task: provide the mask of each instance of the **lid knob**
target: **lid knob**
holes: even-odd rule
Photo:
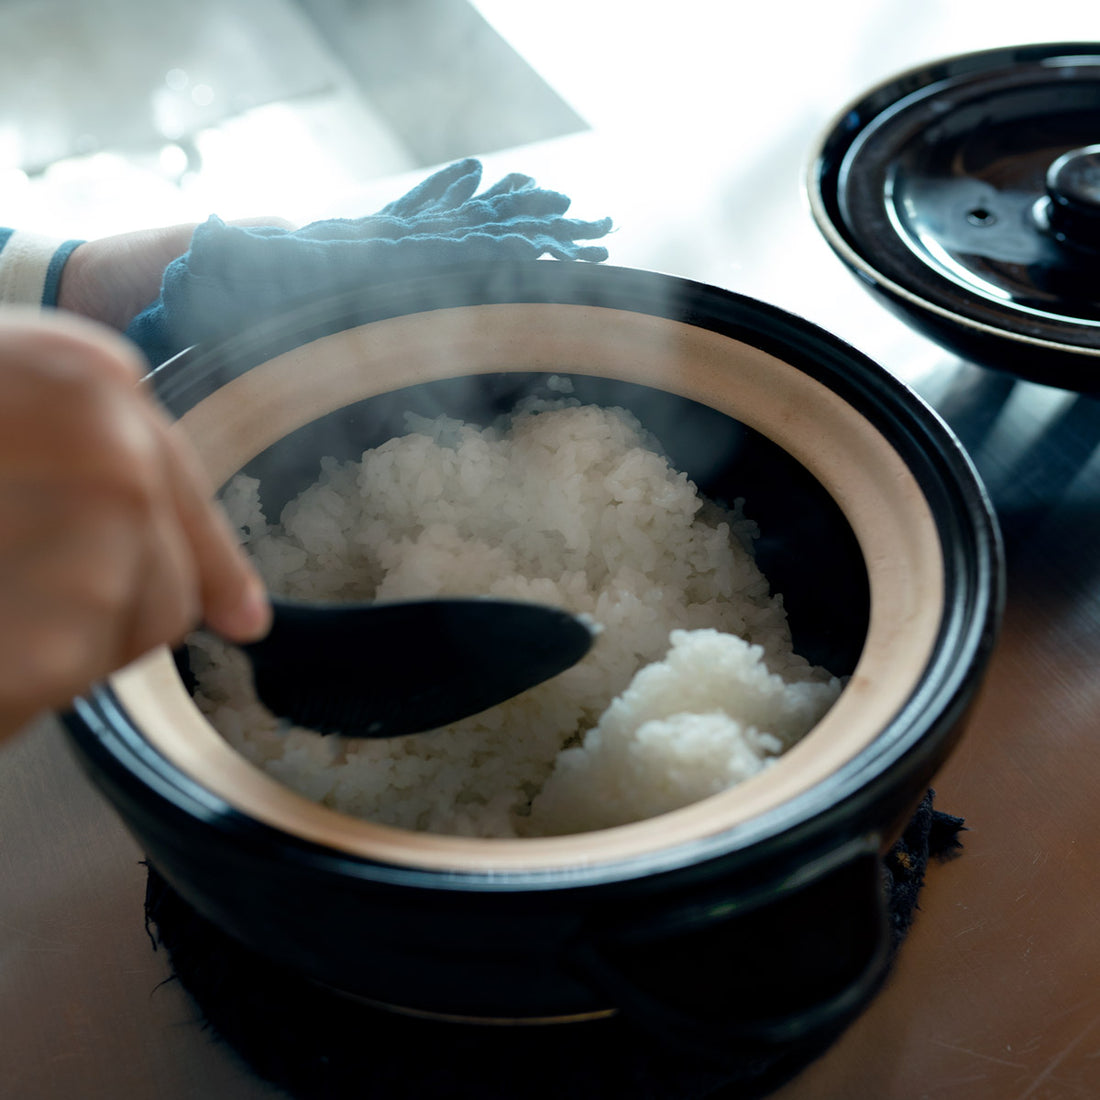
[[[1046,175],[1048,198],[1046,205],[1046,218],[1050,234],[1061,244],[1086,251],[1100,251],[1100,143],[1069,151],[1056,159],[1050,166]]]

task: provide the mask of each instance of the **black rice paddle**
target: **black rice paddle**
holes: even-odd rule
[[[259,700],[278,717],[320,732],[360,738],[386,738],[433,729],[489,708],[569,668],[587,653],[595,636],[590,625],[561,609],[528,602],[485,598],[444,598],[392,603],[308,603],[273,599],[273,625],[265,639],[241,647],[250,659]]]

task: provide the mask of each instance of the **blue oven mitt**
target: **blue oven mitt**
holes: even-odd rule
[[[513,173],[476,196],[482,173],[481,162],[468,158],[439,171],[376,214],[355,219],[325,219],[298,229],[231,226],[214,216],[195,230],[189,251],[166,267],[160,298],[135,318],[126,331],[155,365],[193,344],[225,337],[250,321],[276,312],[304,298],[345,291],[412,272],[458,263],[503,259],[536,259],[544,255],[563,260],[605,261],[605,247],[577,243],[604,236],[611,229],[611,220],[585,221],[564,217],[571,200],[562,194],[538,188],[531,177]]]

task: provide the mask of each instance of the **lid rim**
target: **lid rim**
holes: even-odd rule
[[[889,276],[871,262],[837,228],[818,189],[813,186],[818,176],[816,159],[810,167],[811,183],[809,198],[812,213],[820,231],[833,249],[858,275],[862,275],[880,289],[938,316],[980,332],[1016,341],[1033,347],[1055,351],[1073,351],[1089,358],[1100,358],[1100,347],[1079,346],[1068,342],[1039,337],[998,327],[949,309],[909,289]]]
[[[891,169],[917,119],[902,127],[897,117],[903,106],[954,92],[963,87],[972,90],[991,81],[1003,83],[1013,67],[1043,67],[1069,74],[1087,60],[1088,94],[1100,80],[1100,43],[1059,42],[1003,47],[952,56],[909,69],[875,86],[837,112],[811,155],[805,182],[812,216],[830,247],[867,288],[883,296],[906,320],[942,344],[980,362],[1040,381],[1091,390],[1100,380],[1091,378],[1100,350],[1100,317],[1093,318],[1091,303],[1083,315],[1074,316],[1077,285],[1071,284],[1068,301],[1055,284],[1054,303],[1069,301],[1064,316],[1028,304],[1027,292],[1003,302],[983,293],[980,270],[973,273],[973,287],[942,269],[934,255],[923,256],[892,209]],[[871,163],[855,167],[852,157],[888,115],[899,129]],[[1037,285],[1036,297],[1053,292],[1048,282],[1030,283],[1037,275],[1021,266],[1023,287]],[[873,174],[864,178],[863,209],[848,210],[853,186],[860,187],[860,172]],[[853,218],[875,214],[873,229],[861,234]],[[1068,270],[1056,256],[1044,270],[1068,279]],[[1082,306],[1092,299],[1090,283],[1081,298]],[[964,169],[962,175],[948,174],[956,182],[970,178]],[[1069,121],[1078,124],[1078,110]],[[939,223],[930,230],[935,239]]]

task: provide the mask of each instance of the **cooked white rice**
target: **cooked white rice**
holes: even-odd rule
[[[282,727],[254,698],[244,656],[204,635],[191,648],[200,708],[239,752],[302,795],[349,814],[410,829],[490,837],[569,833],[625,823],[688,804],[756,774],[808,731],[835,699],[841,684],[793,653],[785,612],[751,557],[755,527],[739,514],[704,501],[685,475],[672,469],[629,413],[559,400],[530,403],[507,423],[485,430],[447,418],[412,421],[411,432],[346,463],[325,459],[318,482],[286,507],[276,527],[262,515],[256,480],[239,475],[228,488],[224,500],[272,590],[296,597],[393,599],[437,595],[485,594],[555,603],[593,618],[603,629],[590,654],[574,668],[506,703],[440,731],[383,741],[346,741]]]

